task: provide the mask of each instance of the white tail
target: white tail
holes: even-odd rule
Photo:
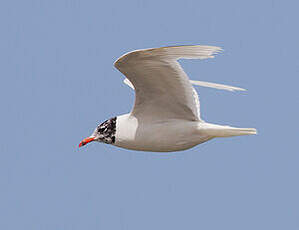
[[[237,128],[229,127],[228,125],[228,128],[223,130],[223,133],[221,133],[223,136],[224,137],[236,136],[247,135],[253,135],[257,134],[257,130],[254,128]]]
[[[248,135],[252,135],[257,134],[257,130],[254,128],[238,128],[227,126],[218,125],[206,123],[206,127],[204,129],[206,134],[216,137],[228,137],[235,136]]]

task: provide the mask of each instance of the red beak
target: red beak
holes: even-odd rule
[[[79,147],[81,147],[85,145],[90,142],[94,141],[95,138],[93,137],[89,137],[84,139],[80,142]]]

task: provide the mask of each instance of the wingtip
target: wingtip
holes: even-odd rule
[[[234,87],[236,88],[232,90],[233,92],[240,91],[247,91],[247,89],[242,88],[238,87]]]
[[[221,84],[208,82],[200,81],[190,80],[191,84],[200,86],[213,88],[221,90],[225,90],[233,92],[236,91],[246,91],[248,90],[238,87],[232,86]]]

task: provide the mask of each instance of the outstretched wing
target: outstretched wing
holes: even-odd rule
[[[124,74],[133,85],[135,90],[135,102],[134,107],[131,112],[132,116],[141,117],[144,119],[154,119],[156,120],[171,119],[200,120],[199,105],[198,95],[191,84],[188,77],[180,65],[177,60],[181,58],[190,59],[199,59],[214,58],[213,54],[221,51],[221,48],[212,46],[201,46],[177,46],[152,49],[139,50],[127,53],[119,58],[114,64],[117,69]]]
[[[208,82],[194,80],[190,80],[190,83],[193,85],[199,86],[212,88],[221,90],[234,91],[245,91],[247,90],[239,87],[238,87],[221,84]],[[130,81],[126,78],[125,78],[123,82],[127,85],[134,90],[134,87]]]

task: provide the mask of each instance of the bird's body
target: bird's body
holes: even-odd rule
[[[116,117],[116,128],[115,141],[114,145],[123,148],[144,151],[165,152],[178,151],[188,149],[216,137],[226,137],[244,135],[255,134],[255,129],[250,129],[236,128],[208,123],[200,121],[188,121],[180,119],[174,119],[155,121],[148,121],[136,118],[130,114],[127,114]]]
[[[129,115],[131,114],[128,114],[117,117],[116,141],[113,145],[129,149],[145,151],[164,152],[184,150],[192,147],[209,139],[205,134],[201,134],[199,126],[200,124],[196,121],[188,121],[176,119],[164,120],[148,122]]]
[[[237,128],[226,126],[211,124],[203,121],[200,117],[200,107],[197,93],[191,83],[207,87],[230,90],[231,91],[244,89],[235,87],[211,83],[195,81],[190,82],[190,80],[176,60],[180,58],[194,59],[192,58],[202,59],[215,57],[213,55],[221,50],[220,48],[211,46],[180,46],[176,47],[168,47],[133,51],[120,57],[115,63],[115,67],[118,69],[126,76],[125,83],[135,90],[135,104],[131,113],[119,116],[108,120],[98,126],[90,137],[83,140],[80,144],[80,146],[92,141],[98,141],[129,149],[145,151],[164,152],[176,151],[188,149],[216,137],[223,137],[256,134],[256,130],[252,128]]]

